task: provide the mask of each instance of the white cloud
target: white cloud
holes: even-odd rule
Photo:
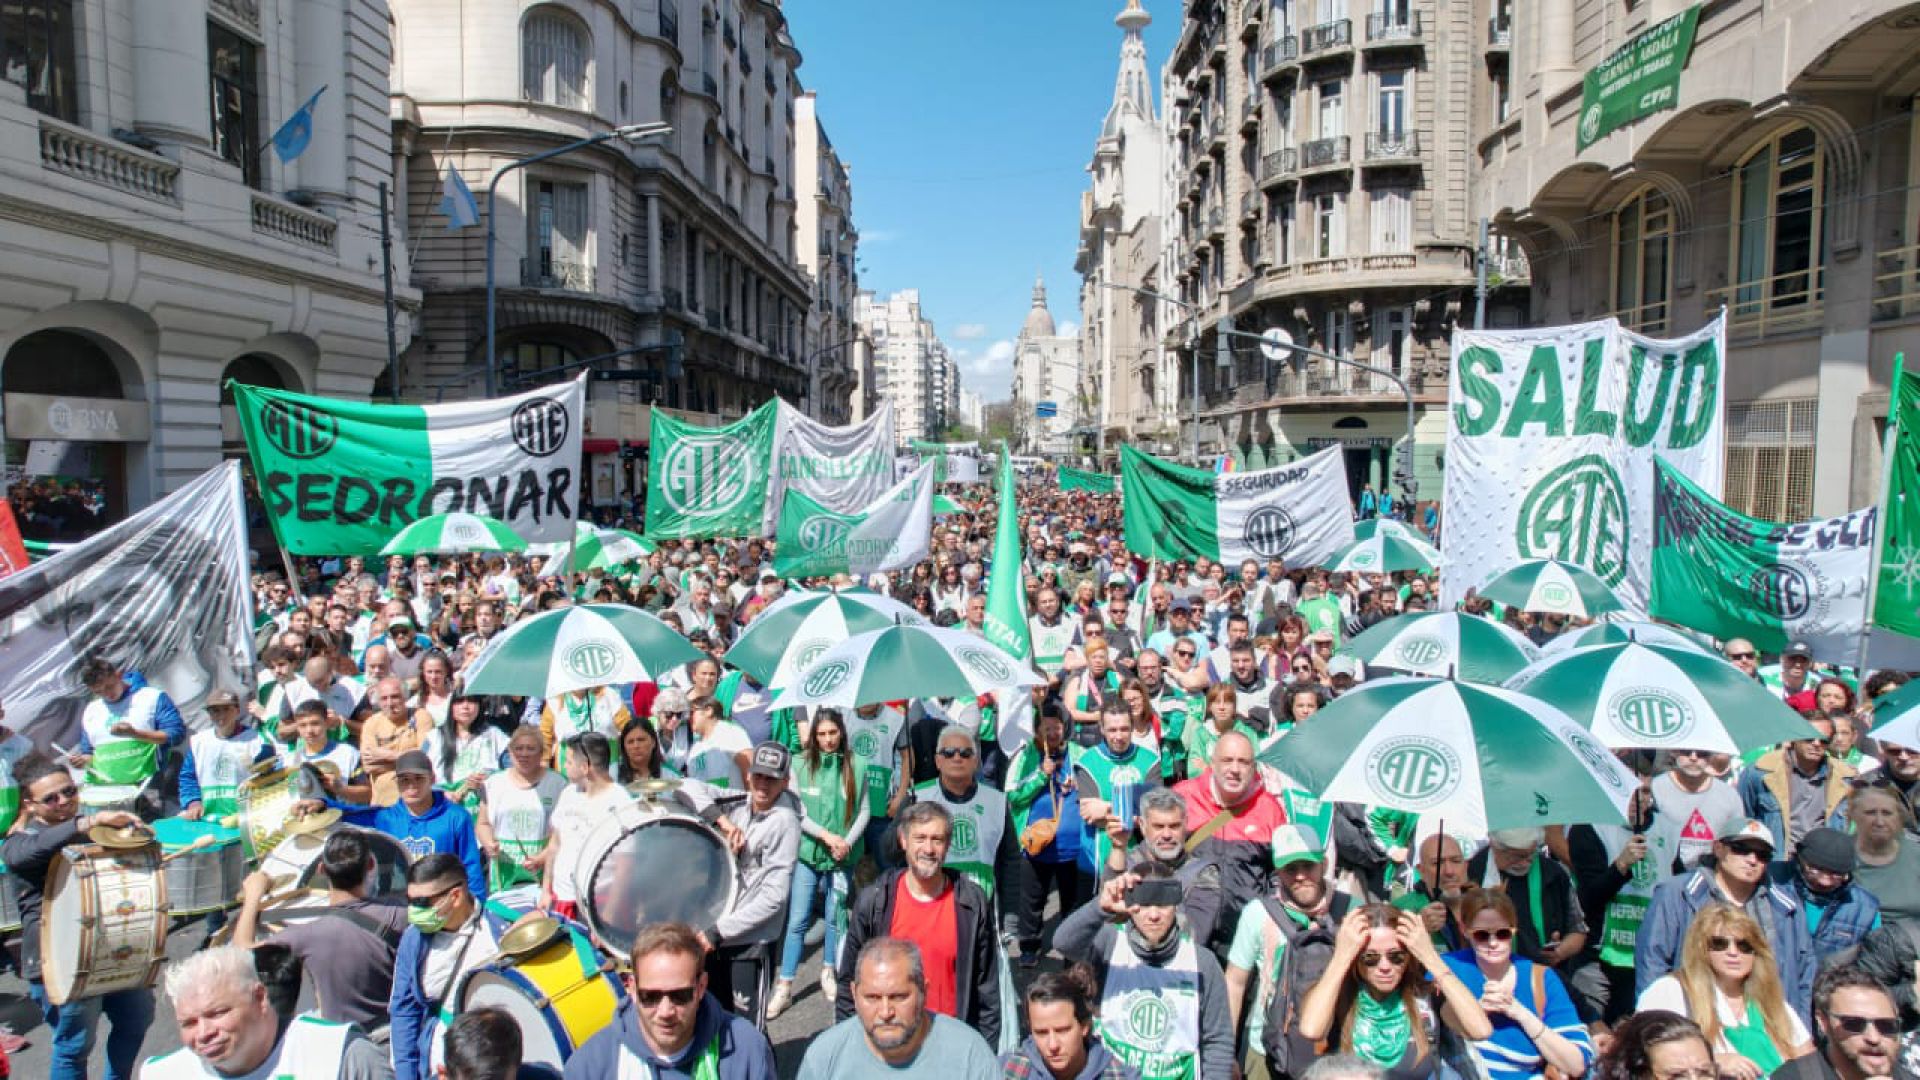
[[[1073,321],[1065,321],[1057,324],[1055,334],[1060,337],[1076,337],[1080,330],[1080,324]]]
[[[964,323],[956,326],[951,334],[954,338],[960,340],[972,340],[986,337],[988,333],[988,328],[985,324],[975,323]]]
[[[859,237],[860,245],[865,246],[883,246],[894,242],[899,239],[899,233],[895,230],[876,228],[861,230]]]
[[[997,363],[1010,363],[1015,356],[1015,346],[1013,342],[1004,338],[993,343],[987,350],[986,358]]]
[[[999,374],[1010,376],[1015,350],[1013,342],[1004,339],[992,343],[985,352],[977,357],[971,357],[965,352],[958,354],[957,359],[966,359],[965,369],[976,375],[986,376]]]

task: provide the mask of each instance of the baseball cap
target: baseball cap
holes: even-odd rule
[[[410,630],[416,628],[411,618],[403,615],[392,618],[388,621],[387,626],[390,631],[394,629],[403,627]]]
[[[1312,825],[1288,823],[1274,829],[1272,839],[1272,852],[1273,866],[1278,869],[1300,862],[1325,862],[1324,840]]]
[[[1854,843],[1846,834],[1829,827],[1821,827],[1810,831],[1802,840],[1798,849],[1798,857],[1810,866],[1836,874],[1852,874],[1856,867],[1856,855]]]
[[[1812,659],[1812,652],[1809,644],[1804,641],[1793,641],[1781,653],[1782,659],[1793,658]]]
[[[1312,634],[1309,640],[1316,644],[1329,644],[1335,642],[1335,636],[1330,630],[1322,630]]]
[[[239,696],[232,691],[223,689],[216,689],[209,693],[204,702],[204,707],[208,709],[223,707],[238,707],[242,704]]]
[[[1344,674],[1357,681],[1364,679],[1365,675],[1364,665],[1357,656],[1343,654],[1334,656],[1327,663],[1327,669],[1330,677]]]
[[[1747,817],[1742,813],[1736,813],[1722,820],[1716,828],[1716,843],[1727,844],[1747,840],[1763,843],[1770,851],[1775,849],[1774,839],[1770,830],[1761,822]]]
[[[1169,612],[1191,612],[1192,608],[1191,604],[1187,599],[1181,598],[1172,601],[1169,608]]]
[[[1131,584],[1130,580],[1124,573],[1114,572],[1109,575],[1106,581],[1107,586],[1126,586]]]
[[[430,759],[425,753],[419,750],[410,750],[401,754],[396,761],[394,771],[396,776],[412,774],[433,775],[433,769]]]
[[[780,743],[769,740],[757,744],[754,748],[748,774],[783,779],[788,775],[791,755],[787,748]]]

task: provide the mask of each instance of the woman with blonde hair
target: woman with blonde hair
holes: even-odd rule
[[[1683,943],[1679,968],[1649,985],[1637,1001],[1638,1010],[1666,1010],[1681,1014],[1698,1024],[1712,1047],[1722,1076],[1731,1080],[1754,1080],[1769,1075],[1787,1061],[1815,1052],[1806,1024],[1786,1003],[1775,957],[1762,928],[1752,917],[1729,905],[1715,903],[1698,911]]]

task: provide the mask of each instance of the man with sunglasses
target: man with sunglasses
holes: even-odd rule
[[[1695,867],[1712,850],[1717,822],[1746,819],[1745,808],[1737,791],[1729,784],[1716,777],[1711,770],[1708,751],[1695,749],[1675,749],[1668,752],[1671,768],[1655,776],[1650,784],[1655,816],[1654,830],[1672,830],[1678,834],[1677,852],[1673,864],[1657,867],[1661,874],[1683,873]]]
[[[1863,970],[1844,964],[1821,972],[1812,995],[1821,1051],[1789,1061],[1771,1075],[1782,1080],[1853,1080],[1900,1075],[1894,1066],[1900,1043],[1900,1012],[1885,987]]]
[[[1717,825],[1711,858],[1687,874],[1657,884],[1635,941],[1635,993],[1637,998],[1657,979],[1677,968],[1685,936],[1695,914],[1712,903],[1725,903],[1740,909],[1762,926],[1777,960],[1783,995],[1803,1020],[1811,1020],[1811,994],[1816,965],[1807,913],[1791,892],[1766,880],[1774,850],[1772,833],[1760,822],[1737,815]]]
[[[136,823],[135,814],[119,810],[80,815],[79,791],[62,763],[45,759],[29,759],[16,772],[26,814],[0,847],[0,857],[17,882],[22,923],[21,971],[52,1035],[50,1080],[84,1080],[97,1024],[103,1012],[113,1024],[107,1042],[108,1080],[130,1080],[155,1009],[152,993],[146,989],[128,990],[56,1005],[47,998],[42,980],[41,925],[47,871],[54,855],[67,845],[78,842],[96,825],[116,828]]]
[[[483,903],[469,885],[467,870],[456,856],[442,852],[427,855],[412,864],[407,873],[408,927],[398,945],[389,1007],[395,1080],[428,1080],[436,1054],[433,1047],[442,1027],[451,1020],[454,993],[467,973],[495,958],[499,940],[520,914],[496,903]]]
[[[1743,638],[1735,638],[1727,641],[1723,647],[1723,654],[1728,661],[1747,676],[1757,681],[1762,681],[1759,672],[1758,652],[1752,642]]]
[[[979,779],[979,745],[972,731],[962,725],[949,723],[940,731],[934,753],[936,777],[915,787],[913,797],[916,802],[935,802],[942,806],[955,822],[945,862],[978,884],[991,900],[996,898],[998,881],[1017,883],[1022,869],[1017,829],[1011,824],[1010,809],[1004,793]],[[1012,926],[1011,911],[1006,903],[995,901],[1007,926]]]
[[[639,928],[630,956],[632,972],[624,977],[630,997],[611,1022],[566,1060],[564,1080],[603,1080],[607,1078],[650,1077],[662,1080],[757,1080],[777,1074],[769,1040],[745,1018],[729,1012],[708,989],[702,940],[694,929],[681,923],[654,923]]]

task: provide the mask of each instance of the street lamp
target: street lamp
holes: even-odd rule
[[[614,139],[619,139],[631,143],[647,137],[671,132],[671,125],[661,122],[626,125],[506,164],[495,173],[488,185],[487,224],[485,251],[486,393],[489,398],[495,396],[497,384],[495,255],[497,188],[501,180],[510,172]]]

